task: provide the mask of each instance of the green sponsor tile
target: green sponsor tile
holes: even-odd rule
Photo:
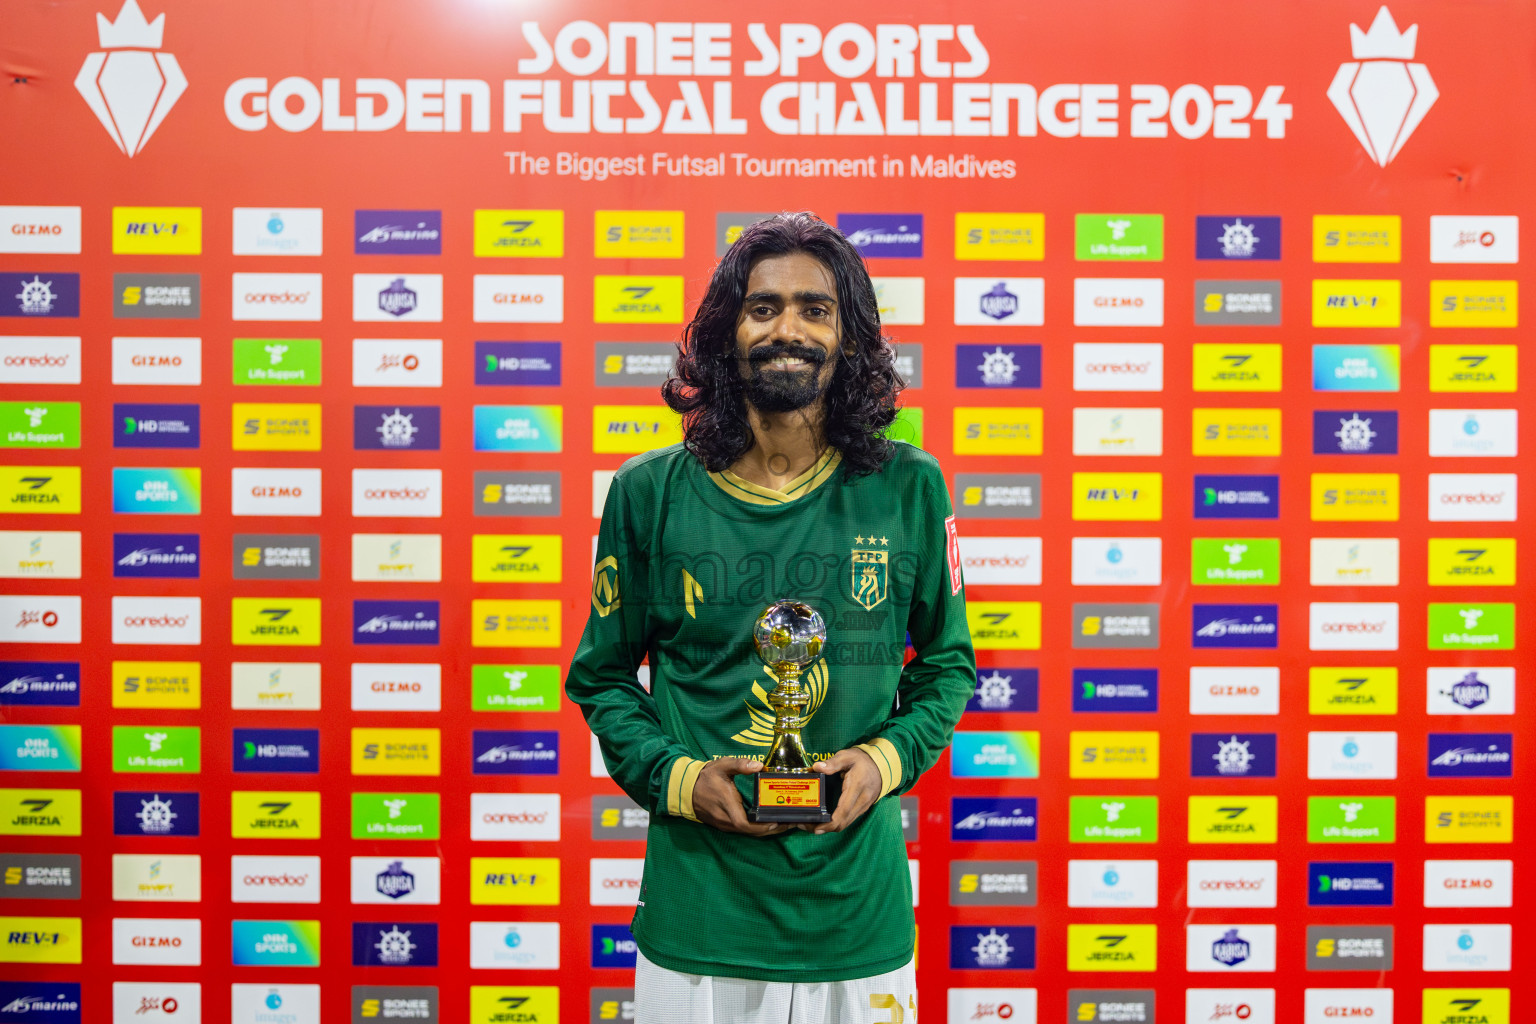
[[[472,672],[472,711],[489,711],[553,712],[558,709],[561,699],[560,665],[473,665]]]
[[[34,449],[79,449],[81,436],[81,407],[79,402],[47,401],[0,401],[0,447]]]
[[[1275,585],[1279,583],[1280,543],[1277,538],[1194,538],[1192,542],[1191,569],[1191,583],[1202,585]]]
[[[233,341],[232,359],[233,383],[239,385],[317,386],[321,384],[321,341],[317,339],[260,339],[238,338]]]
[[[1396,839],[1395,798],[1374,796],[1313,796],[1308,798],[1308,841],[1318,843],[1392,843]]]
[[[351,796],[351,832],[354,839],[413,839],[436,840],[440,838],[440,796],[436,793],[376,793],[354,792]]]
[[[1428,649],[1433,650],[1510,650],[1514,648],[1515,607],[1513,603],[1494,603],[1467,602],[1463,603],[1431,603],[1428,607]]]
[[[1069,842],[1156,842],[1158,838],[1158,798],[1153,796],[1073,796],[1070,801],[1069,820]]]
[[[151,726],[113,726],[113,770],[117,772],[200,773],[200,729],[196,727]]]
[[[1075,220],[1075,252],[1077,260],[1146,261],[1161,261],[1163,257],[1163,216],[1158,214],[1093,214],[1079,213]]]

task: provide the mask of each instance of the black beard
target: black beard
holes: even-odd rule
[[[826,357],[821,350],[806,346],[790,345],[769,345],[754,349],[748,356],[749,372],[743,381],[744,396],[759,412],[778,413],[802,409],[815,403],[827,389],[821,380],[821,370]],[[808,369],[790,370],[769,369],[766,365],[773,360],[786,357],[804,359],[809,365]]]

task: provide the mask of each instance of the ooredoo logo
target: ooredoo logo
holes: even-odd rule
[[[135,0],[126,0],[114,22],[98,11],[96,17],[99,42],[103,50],[89,54],[73,83],[120,151],[131,158],[140,152],[188,86],[175,55],[161,51],[165,21],[164,13],[148,23]]]
[[[236,856],[231,857],[231,901],[238,903],[318,903],[320,898],[320,858],[313,856]]]
[[[232,319],[239,321],[320,321],[322,312],[323,299],[321,274],[235,273],[232,278]]]
[[[352,480],[352,514],[357,517],[441,517],[441,470],[388,470],[354,469]]]
[[[529,794],[471,793],[471,839],[491,841],[556,841],[560,839],[560,796],[556,794]]]
[[[193,645],[201,643],[201,603],[198,597],[113,597],[113,644]]]

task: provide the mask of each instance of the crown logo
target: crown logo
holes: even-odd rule
[[[103,50],[88,55],[74,82],[77,89],[120,151],[131,158],[139,153],[188,86],[175,55],[161,51],[165,14],[148,23],[135,0],[125,0],[114,22],[97,11],[98,37]]]
[[[109,21],[100,11],[96,14],[99,42],[104,49],[128,48],[159,49],[162,44],[165,15],[161,13],[153,23],[147,22],[135,0],[126,0],[115,22]]]
[[[1350,24],[1352,61],[1341,64],[1326,94],[1372,160],[1383,168],[1395,158],[1440,94],[1425,64],[1412,61],[1416,49],[1418,25],[1410,26],[1406,32],[1400,32],[1387,7],[1381,6],[1368,31],[1363,32],[1358,25]]]
[[[1418,25],[1410,26],[1406,32],[1399,32],[1395,22],[1387,8],[1383,6],[1378,12],[1368,32],[1362,32],[1357,24],[1350,24],[1352,56],[1357,60],[1380,59],[1411,60],[1415,53]]]

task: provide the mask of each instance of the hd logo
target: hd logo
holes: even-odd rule
[[[546,210],[476,209],[474,213],[474,255],[479,257],[563,257],[564,225],[564,210]]]
[[[321,598],[231,598],[231,644],[238,645],[320,646],[321,641]]]

